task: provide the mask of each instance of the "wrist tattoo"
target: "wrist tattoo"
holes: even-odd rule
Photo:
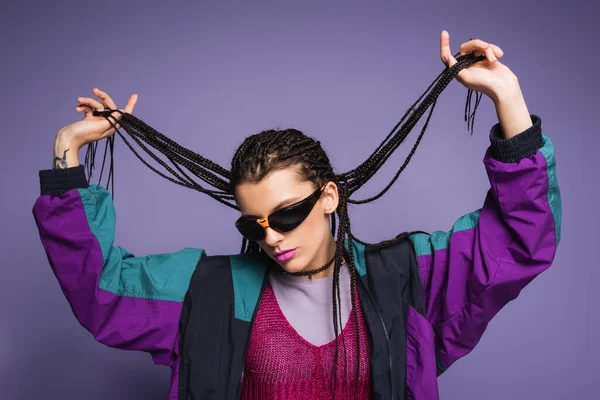
[[[66,158],[67,152],[71,149],[66,149],[64,152],[63,157],[55,157],[54,160],[54,164],[53,168],[56,169],[64,169],[68,168],[68,164]]]

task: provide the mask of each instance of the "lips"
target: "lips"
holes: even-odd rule
[[[279,261],[286,261],[292,258],[296,251],[296,249],[289,249],[291,250],[286,250],[279,252],[274,253],[275,258]]]

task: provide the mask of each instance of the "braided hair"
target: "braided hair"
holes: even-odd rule
[[[243,182],[259,182],[272,171],[292,166],[298,166],[302,178],[314,185],[315,189],[330,181],[338,185],[339,203],[335,213],[331,213],[331,230],[336,242],[333,269],[332,297],[333,303],[333,323],[336,340],[336,349],[333,368],[336,372],[338,357],[338,337],[342,327],[341,314],[340,270],[346,259],[350,273],[352,312],[355,319],[355,332],[357,339],[357,364],[355,380],[357,384],[360,365],[360,349],[358,316],[356,310],[356,267],[352,245],[353,241],[369,246],[382,247],[405,239],[416,232],[407,232],[392,239],[376,243],[368,243],[360,240],[352,234],[347,204],[362,204],[371,202],[381,197],[395,182],[410,161],[420,143],[431,117],[439,95],[461,70],[485,58],[472,53],[460,56],[456,54],[457,63],[441,72],[433,82],[409,109],[386,137],[367,159],[352,170],[339,174],[335,174],[327,155],[318,141],[295,129],[267,130],[247,137],[234,153],[229,170],[173,141],[131,114],[115,110],[97,111],[93,114],[104,116],[135,155],[149,168],[171,182],[206,194],[224,205],[239,210],[234,197],[235,187]],[[390,182],[378,194],[359,200],[350,197],[373,177],[406,138],[416,124],[428,110],[425,123],[411,151]],[[475,112],[482,97],[481,93],[468,90],[465,108],[465,120],[472,136]],[[101,181],[108,149],[111,155],[107,186],[112,182],[112,193],[114,197],[114,171],[112,159],[115,136],[108,138],[103,158],[100,179]],[[116,121],[135,143],[171,175],[159,170],[144,159],[115,125]],[[97,142],[88,145],[85,161],[90,181],[95,165]],[[241,253],[262,252],[259,244],[243,238]],[[162,154],[172,166],[154,153],[151,148]],[[472,96],[475,92],[476,99],[472,113]],[[113,111],[121,114],[119,120],[113,116]],[[332,379],[335,394],[336,379]]]

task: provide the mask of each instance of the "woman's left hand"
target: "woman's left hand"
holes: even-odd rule
[[[518,89],[518,81],[516,76],[509,68],[498,61],[503,55],[501,48],[495,45],[477,39],[463,43],[460,47],[460,54],[462,55],[475,52],[476,57],[485,54],[486,59],[476,63],[460,71],[456,77],[459,82],[463,84],[466,88],[481,92],[489,97],[495,102],[506,93],[510,93]],[[457,63],[450,49],[450,42],[449,33],[445,30],[441,32],[440,47],[440,53],[442,61],[448,68]]]

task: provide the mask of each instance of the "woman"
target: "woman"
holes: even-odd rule
[[[499,122],[490,130],[491,145],[483,160],[492,186],[481,209],[458,219],[451,232],[405,234],[379,245],[368,246],[351,236],[347,205],[351,185],[339,179],[319,143],[295,130],[265,131],[247,138],[235,153],[229,178],[230,192],[242,214],[236,223],[240,233],[260,250],[236,255],[207,257],[202,249],[185,249],[174,253],[138,257],[113,244],[115,219],[111,195],[102,187],[88,184],[77,157],[79,147],[113,135],[116,128],[93,111],[118,108],[106,93],[93,89],[104,104],[92,98],[78,98],[85,119],[63,128],[56,136],[54,169],[40,171],[41,194],[34,207],[34,216],[51,265],[77,318],[100,342],[113,347],[150,352],[156,364],[168,365],[173,369],[169,399],[305,399],[327,398],[438,399],[436,377],[476,345],[492,317],[538,274],[551,266],[560,237],[561,209],[552,142],[541,132],[541,119],[528,113],[516,76],[497,60],[504,54],[499,47],[476,39],[462,44],[460,54],[484,55],[486,59],[462,70],[456,77],[465,87],[486,94],[495,104]],[[449,69],[457,63],[450,51],[448,32],[441,32],[441,59]],[[363,180],[375,168],[367,163],[351,173],[354,179]],[[132,95],[119,121],[124,124],[138,100]],[[331,226],[335,212],[341,218],[337,240]]]

